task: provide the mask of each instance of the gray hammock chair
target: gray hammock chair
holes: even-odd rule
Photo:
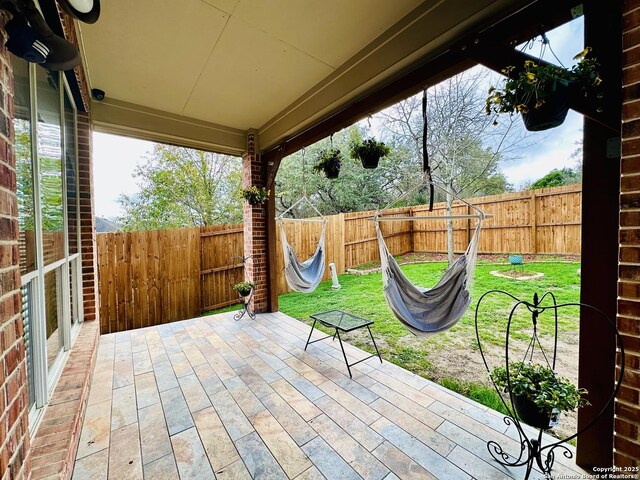
[[[444,331],[454,326],[466,311],[471,301],[470,291],[473,280],[480,231],[483,219],[490,217],[474,206],[463,200],[459,199],[477,212],[471,215],[427,216],[403,217],[383,216],[378,211],[374,217],[380,255],[384,295],[388,305],[395,316],[409,331],[419,336],[427,336]],[[465,219],[477,219],[476,229],[465,252],[446,270],[443,276],[433,288],[427,289],[413,284],[404,274],[386,245],[380,226],[381,221],[399,221]],[[438,189],[445,190],[433,184]]]
[[[295,291],[305,293],[310,293],[314,291],[323,278],[325,270],[325,242],[327,221],[305,195],[283,213],[277,217],[280,229],[280,237],[283,251],[284,261],[284,270],[285,278],[289,287]],[[322,228],[319,241],[314,254],[301,263],[292,247],[288,242],[284,225],[285,221],[317,223],[322,223]],[[305,201],[314,209],[321,218],[304,219],[286,218],[284,216],[303,201]]]

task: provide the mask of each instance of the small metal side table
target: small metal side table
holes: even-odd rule
[[[350,377],[352,378],[351,367],[366,360],[377,356],[382,364],[381,357],[370,328],[374,321],[362,318],[340,310],[332,310],[324,312],[309,315],[314,321],[304,349],[306,351],[308,345],[328,338],[338,338],[340,345],[348,371]],[[350,364],[347,358],[339,332],[349,332],[366,327],[369,333],[375,349],[376,353]],[[336,333],[311,341],[311,337],[317,321],[326,327],[335,329]]]

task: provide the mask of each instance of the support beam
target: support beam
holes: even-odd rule
[[[420,66],[402,77],[362,98],[340,111],[320,121],[310,128],[291,138],[264,154],[267,164],[279,165],[278,157],[282,158],[322,139],[341,129],[349,126],[373,113],[377,112],[421,91],[425,87],[436,84],[468,69],[474,66],[476,62],[462,59],[457,53],[447,52]]]
[[[278,288],[277,251],[277,235],[275,218],[276,214],[276,210],[275,205],[276,201],[275,182],[272,185],[267,187],[271,191],[270,196],[266,204],[267,243],[267,276],[268,280],[267,303],[267,311],[272,312],[277,312],[279,307],[278,300],[279,293]]]
[[[591,46],[595,55],[602,64],[602,70],[607,75],[605,83],[607,101],[612,110],[611,115],[618,118],[618,134],[588,118],[584,120],[583,164],[581,302],[596,306],[613,320],[617,314],[619,188],[620,184],[620,153],[608,152],[607,141],[619,139],[622,73],[621,58],[621,6],[616,2],[601,2],[597,0],[591,0],[584,3],[585,13],[585,44]],[[587,389],[592,406],[578,410],[578,428],[587,425],[602,408],[613,390],[616,364],[615,339],[609,326],[591,311],[583,310],[580,317],[579,364],[579,386]],[[613,432],[614,428],[613,407],[610,407],[602,418],[592,427],[578,437],[576,462],[584,468],[611,467],[613,463]]]
[[[268,207],[261,204],[251,205],[245,201],[243,208],[244,246],[245,268],[245,278],[256,285],[252,301],[254,311],[258,313],[267,311],[267,304],[268,294],[267,257],[269,239],[267,232],[266,213]],[[266,183],[266,169],[260,155],[257,152],[257,133],[254,129],[246,134],[246,152],[243,156],[243,187],[264,187]],[[267,204],[274,203],[270,200]]]

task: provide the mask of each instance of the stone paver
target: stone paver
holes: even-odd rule
[[[138,411],[141,442],[141,447],[143,463],[145,465],[154,461],[171,453],[172,450],[163,410],[161,405],[158,403],[144,408]]]
[[[511,450],[515,445],[500,415],[396,366],[374,358],[353,367],[353,379],[348,378],[338,342],[320,342],[303,350],[310,327],[282,314],[259,314],[255,321],[234,321],[228,313],[102,337],[74,469],[72,480],[168,480],[323,479],[418,480],[440,479],[522,479],[524,470],[501,467],[487,454],[486,441],[495,440]],[[553,472],[579,475],[584,473],[564,457]],[[366,353],[345,344],[349,357],[360,358]],[[531,479],[542,478],[535,470]]]
[[[194,418],[198,432],[199,432],[210,463],[216,473],[223,470],[231,464],[240,459],[236,449],[223,424],[213,407],[209,407],[194,413]]]
[[[118,480],[139,480],[143,479],[142,462],[140,448],[140,442],[138,430],[138,423],[134,423],[111,432],[111,442],[109,452],[109,479]]]
[[[181,480],[197,480],[213,478],[213,472],[208,460],[203,446],[200,440],[197,430],[195,428],[191,428],[172,436],[171,441],[175,458]]]

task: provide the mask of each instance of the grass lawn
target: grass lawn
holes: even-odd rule
[[[331,282],[323,282],[313,294],[289,293],[279,296],[279,311],[310,324],[309,314],[331,309],[341,309],[376,321],[372,328],[376,337],[382,337],[390,347],[397,347],[407,335],[411,335],[392,314],[383,295],[381,273],[366,275],[340,275],[342,289],[337,291],[331,289]],[[536,263],[527,265],[525,273],[536,272],[544,273],[543,277],[528,282],[492,276],[489,272],[509,270],[508,266],[487,264],[477,266],[474,285],[472,291],[473,300],[470,308],[458,324],[449,331],[430,339],[435,340],[438,336],[451,337],[473,337],[473,342],[467,346],[475,349],[474,311],[477,301],[482,294],[493,289],[505,290],[522,299],[532,301],[534,293],[553,292],[560,303],[578,302],[579,298],[580,280],[577,274],[579,263]],[[504,345],[504,328],[495,328],[505,324],[514,302],[505,297],[492,296],[484,300],[480,328],[480,336],[483,341],[495,345]],[[446,268],[446,263],[407,264],[401,268],[414,283],[426,287],[434,286]],[[578,308],[568,308],[559,319],[559,332],[577,332]],[[513,337],[528,340],[531,323],[530,316],[524,311],[515,317]],[[542,335],[551,335],[553,331],[553,322],[542,322],[539,327]]]

